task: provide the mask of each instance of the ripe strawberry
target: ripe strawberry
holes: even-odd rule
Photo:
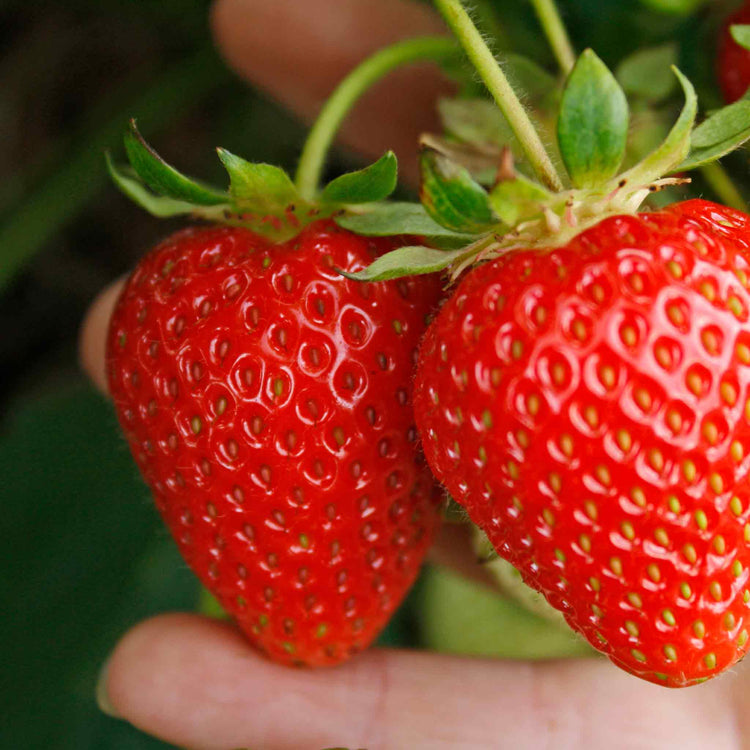
[[[717,76],[725,101],[730,103],[742,98],[750,85],[750,51],[736,42],[731,34],[730,27],[734,25],[741,25],[750,24],[750,2],[747,2],[727,18],[721,29],[719,37],[717,55]]]
[[[469,272],[430,327],[421,347],[415,389],[415,410],[427,460],[437,476],[504,557],[595,646],[623,668],[653,682],[682,687],[714,675],[742,658],[747,647],[750,612],[750,263],[750,217],[706,201],[692,200],[649,214],[609,217],[557,249],[512,252]]]
[[[366,647],[379,633],[413,581],[438,523],[438,499],[430,472],[417,453],[410,393],[414,352],[440,288],[436,279],[362,284],[342,279],[335,268],[358,270],[396,241],[363,239],[327,221],[317,221],[286,243],[274,244],[243,228],[217,227],[179,231],[147,255],[135,269],[118,302],[109,331],[107,363],[110,391],[133,454],[186,561],[254,643],[278,661],[314,665],[333,664]]]

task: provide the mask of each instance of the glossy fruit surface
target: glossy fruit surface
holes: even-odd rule
[[[426,457],[436,475],[500,552],[595,646],[625,670],[662,685],[683,686],[713,676],[742,658],[747,647],[750,610],[750,268],[750,216],[696,199],[657,212],[608,218],[574,238],[568,245],[545,252],[519,251],[479,266],[467,274],[430,327],[421,347],[415,391],[415,411]]]
[[[727,18],[720,32],[717,55],[717,76],[725,101],[731,103],[743,97],[750,85],[750,51],[738,44],[732,37],[730,31],[730,25],[739,25],[750,24],[750,1],[746,3]]]
[[[335,269],[360,269],[395,241],[362,239],[328,222],[317,222],[285,244],[275,245],[242,228],[218,227],[184,230],[167,239],[142,260],[125,287],[110,325],[107,362],[110,390],[132,453],[185,560],[254,642],[278,661],[314,665],[336,663],[369,644],[385,624],[415,578],[439,519],[438,496],[429,470],[417,451],[411,398],[414,352],[441,289],[437,278],[363,284],[344,279]]]

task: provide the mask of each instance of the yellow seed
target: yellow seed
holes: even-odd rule
[[[692,629],[696,637],[701,639],[704,638],[706,631],[704,623],[700,620],[696,620],[692,625]]]
[[[598,593],[601,589],[601,585],[599,579],[595,578],[596,577],[592,577],[589,579],[589,583],[593,591]]]
[[[709,592],[714,600],[718,602],[722,600],[722,592],[720,584],[716,581],[713,581],[709,586]]]
[[[617,443],[623,452],[627,453],[631,449],[632,445],[632,438],[629,432],[621,429],[617,431],[616,437]]]
[[[668,661],[677,661],[677,653],[675,647],[671,645],[664,645],[663,650],[665,657]]]
[[[586,327],[584,323],[581,319],[576,319],[571,326],[571,330],[575,338],[582,342],[586,340],[587,336],[587,332]]]
[[[708,301],[713,302],[716,297],[716,290],[713,284],[709,282],[705,281],[699,286],[699,290],[702,296],[704,296]]]
[[[657,565],[652,563],[647,566],[647,573],[649,577],[652,581],[657,582],[659,581],[661,577],[659,569]]]
[[[584,510],[586,514],[591,520],[596,521],[598,516],[598,512],[597,507],[593,500],[588,500],[584,502]]]
[[[743,601],[746,605],[750,600],[750,590],[746,589],[743,592]]]
[[[732,565],[731,569],[732,573],[735,577],[739,577],[742,573],[744,569],[742,565],[739,560],[735,560]]]
[[[701,340],[704,347],[709,354],[716,354],[719,350],[719,340],[715,332],[709,329],[710,330],[704,330],[701,334]]]
[[[646,497],[644,491],[639,487],[633,487],[630,494],[632,499],[634,503],[640,507],[646,507]]]
[[[663,547],[667,547],[669,544],[669,538],[667,533],[664,528],[657,528],[654,532],[654,537],[658,544]]]
[[[478,450],[478,454],[479,460],[481,465],[485,465],[487,462],[487,455],[486,450],[484,446],[480,446]]]
[[[699,509],[695,513],[694,515],[696,523],[701,530],[706,530],[708,523],[707,517],[704,511]]]
[[[591,604],[591,609],[593,613],[597,618],[601,618],[604,614],[602,609],[597,605],[595,604]]]
[[[530,443],[529,437],[527,433],[523,430],[519,430],[516,434],[516,438],[518,443],[521,448],[526,449],[529,447]],[[492,425],[490,424],[488,427]]]
[[[716,657],[713,652],[705,655],[703,660],[707,668],[712,669],[716,668]]]
[[[530,415],[534,416],[538,413],[540,406],[540,400],[538,396],[532,393],[527,399],[527,409]]]
[[[617,577],[621,576],[623,572],[622,561],[617,557],[612,557],[610,560],[610,568]]]
[[[579,538],[579,544],[581,548],[584,552],[589,553],[591,549],[591,540],[588,535],[582,534]]]
[[[636,649],[632,649],[631,654],[635,660],[642,663],[646,661],[646,656],[640,651]]]
[[[548,478],[549,484],[551,488],[555,493],[559,493],[562,487],[562,481],[560,475],[555,472],[550,473]]]
[[[654,351],[655,357],[659,365],[666,369],[671,369],[673,365],[673,360],[671,352],[668,347],[662,344],[658,344]]]
[[[636,638],[639,636],[639,630],[636,623],[631,620],[627,620],[624,624],[625,628],[630,636]]]
[[[717,494],[721,494],[724,490],[724,483],[722,477],[717,473],[712,473],[709,478],[709,484],[712,490]]]
[[[697,473],[697,469],[695,463],[689,459],[683,462],[682,467],[683,474],[686,480],[691,483],[695,481]]]
[[[734,273],[740,282],[743,287],[747,287],[748,283],[748,277],[744,269],[735,269]]]
[[[750,524],[745,524],[743,532],[743,538],[745,542],[750,542]]]
[[[666,264],[666,268],[669,274],[673,276],[676,280],[682,278],[683,274],[683,269],[675,260],[671,260]]]
[[[653,449],[649,451],[649,462],[651,466],[656,472],[660,473],[663,471],[665,463],[663,455],[658,449]]]
[[[595,471],[596,477],[601,484],[605,486],[610,486],[611,482],[611,475],[608,468],[603,465],[598,465]]]
[[[704,437],[711,446],[717,445],[719,433],[717,426],[712,422],[706,422],[703,426],[702,432]]]
[[[681,596],[685,599],[689,599],[692,595],[692,590],[690,586],[687,582],[682,582],[680,585],[680,590]]]
[[[668,626],[673,627],[676,625],[676,620],[673,614],[670,609],[665,609],[662,613],[662,619]]]
[[[590,427],[594,430],[599,424],[599,416],[598,412],[594,406],[590,405],[584,409],[583,415],[585,420]]]
[[[740,647],[744,646],[748,639],[748,633],[746,629],[743,629],[739,635],[737,639],[737,642]]]
[[[511,347],[511,354],[514,359],[520,359],[523,354],[523,343],[519,340],[513,340]]]
[[[734,386],[729,383],[725,382],[720,385],[720,395],[723,400],[727,405],[732,406],[736,403],[737,399],[737,392]]]
[[[520,474],[519,469],[516,463],[512,461],[508,461],[507,466],[508,473],[511,479],[516,480],[519,478]]]
[[[713,541],[713,547],[717,554],[722,555],[726,553],[726,543],[724,537],[718,534]]]
[[[560,549],[556,548],[555,547],[554,554],[557,560],[561,562],[565,562],[566,558],[565,554]]]
[[[555,363],[552,367],[551,372],[552,378],[554,382],[558,385],[564,384],[566,371],[564,366],[559,363]]]
[[[683,326],[685,322],[685,318],[683,312],[678,305],[673,304],[668,306],[666,310],[669,320],[677,327]]]
[[[548,526],[552,527],[555,523],[555,518],[551,510],[545,507],[542,512],[543,519]]]
[[[621,338],[624,344],[629,347],[633,347],[637,342],[637,333],[635,329],[631,326],[624,326],[621,330]]]
[[[738,343],[735,350],[736,355],[738,359],[741,363],[746,365],[750,363],[750,347],[746,344],[742,343]]]
[[[677,514],[681,512],[681,506],[678,498],[674,496],[670,496],[668,499],[668,507],[673,513]]]
[[[734,315],[738,318],[742,316],[744,311],[741,300],[737,296],[731,295],[727,301],[727,306]]]
[[[739,462],[743,461],[744,455],[744,450],[742,445],[743,444],[736,440],[731,443],[730,449],[730,454],[734,461]]]
[[[725,616],[723,620],[723,624],[725,629],[730,631],[735,628],[736,623],[736,619],[734,615],[729,611]]]
[[[621,530],[624,537],[632,541],[635,537],[635,532],[632,524],[628,521],[621,522]]]
[[[686,543],[682,548],[683,554],[687,561],[691,564],[695,564],[697,560],[697,553],[694,545],[690,543]]]
[[[639,609],[642,607],[642,600],[639,594],[634,592],[632,592],[627,594],[628,601],[634,608]]]
[[[670,409],[666,415],[666,420],[667,424],[673,433],[676,434],[680,432],[682,428],[683,421],[681,416],[675,409]]]
[[[639,388],[634,391],[634,397],[637,404],[641,409],[642,411],[647,412],[651,410],[653,404],[653,400],[650,393],[646,390],[642,388]]]
[[[686,377],[686,384],[689,390],[696,396],[701,396],[703,392],[703,381],[699,374],[691,371]]]
[[[600,368],[599,376],[601,381],[607,390],[611,390],[616,384],[616,377],[614,368],[608,365]],[[748,349],[748,362],[750,362],[750,349]]]
[[[566,434],[560,437],[560,447],[564,455],[568,457],[572,457],[574,445],[572,437]]]

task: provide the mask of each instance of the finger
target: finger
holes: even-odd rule
[[[219,0],[212,9],[213,29],[219,45],[230,65],[246,78],[307,120],[311,120],[335,86],[354,66],[376,50],[400,39],[417,35],[445,33],[445,26],[427,6],[408,0],[280,0]],[[415,175],[414,157],[419,133],[436,130],[435,102],[440,94],[452,90],[434,65],[420,64],[397,71],[368,92],[349,117],[342,130],[342,142],[370,156],[378,156],[388,149],[395,150],[406,174]]]
[[[79,360],[84,371],[89,377],[97,388],[107,394],[107,384],[105,370],[105,356],[108,325],[118,297],[126,280],[122,277],[105,288],[98,296],[90,307],[82,324],[79,336]]]
[[[675,692],[631,678],[601,659],[531,664],[465,658],[425,653],[374,649],[339,667],[312,671],[277,666],[259,656],[231,626],[188,615],[168,615],[146,622],[129,633],[114,651],[104,683],[112,710],[138,727],[179,746],[209,750],[236,747],[261,747],[267,750],[309,750],[333,746],[366,747],[370,750],[407,747],[413,750],[560,747],[650,748],[654,747],[709,748],[723,750],[740,747],[730,698],[731,678]]]

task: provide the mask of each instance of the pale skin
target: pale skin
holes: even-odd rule
[[[266,750],[314,750],[334,746],[388,750],[520,748],[711,748],[715,750],[750,749],[750,677],[744,665],[707,684],[682,690],[667,690],[628,676],[602,658],[530,663],[456,657],[431,653],[373,649],[339,667],[313,671],[277,666],[256,653],[233,626],[194,615],[162,615],[139,625],[124,636],[112,654],[99,691],[108,711],[152,734],[181,747],[208,750],[259,748]],[[309,121],[337,81],[367,54],[397,39],[421,33],[440,33],[443,27],[428,7],[403,0],[219,0],[213,8],[212,24],[216,39],[231,67]],[[343,129],[341,143],[370,157],[394,148],[407,176],[413,176],[414,146],[419,131],[431,128],[434,97],[446,87],[436,70],[422,66],[396,74],[364,98]],[[101,293],[91,308],[81,332],[81,361],[94,383],[105,392],[104,341],[107,324],[121,281]],[[439,541],[433,557],[477,577],[476,567],[461,529],[448,528]]]

